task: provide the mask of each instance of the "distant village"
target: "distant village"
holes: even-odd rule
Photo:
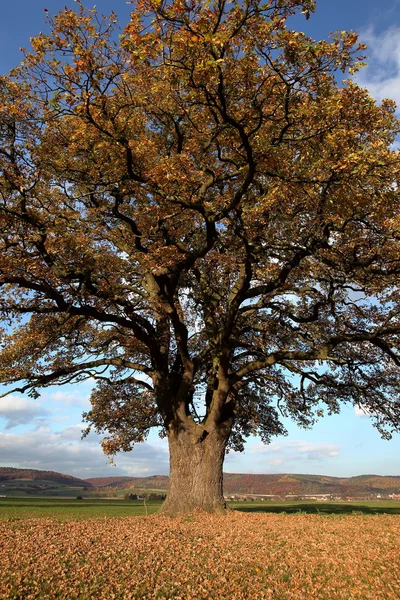
[[[378,501],[381,500],[395,500],[400,501],[400,493],[383,494],[379,493],[360,496],[347,496],[336,494],[330,494],[324,493],[322,494],[289,494],[285,495],[263,494],[233,494],[225,496],[225,500],[230,501],[287,501],[322,501],[347,501],[372,500]]]
[[[224,493],[226,501],[247,502],[321,502],[400,501],[400,476],[379,476],[371,474],[344,478],[298,474],[236,474],[224,473]],[[168,486],[168,477],[161,475],[150,476],[141,478],[124,476],[81,479],[51,471],[5,467],[0,467],[0,497],[23,495],[78,498],[92,498],[160,501],[164,500]]]

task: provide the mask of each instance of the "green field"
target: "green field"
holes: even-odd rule
[[[0,494],[14,497],[35,497],[40,496],[53,497],[65,497],[74,498],[87,492],[88,488],[83,487],[71,486],[48,480],[13,479],[0,482]]]
[[[153,514],[159,510],[162,502],[150,501],[133,501],[90,499],[79,500],[73,499],[40,497],[30,498],[24,497],[14,498],[0,498],[0,520],[9,519],[48,518],[54,518],[62,521],[109,517],[143,516]]]
[[[45,497],[52,498],[64,498],[75,499],[79,496],[92,499],[102,499],[105,495],[117,499],[122,499],[128,493],[135,493],[140,496],[152,493],[165,493],[166,490],[147,488],[143,488],[113,489],[115,490],[97,488],[74,486],[49,480],[41,479],[34,480],[28,479],[12,479],[0,482],[0,496],[13,497],[41,498]]]
[[[298,501],[262,502],[233,502],[228,504],[236,509],[243,512],[258,513],[256,512],[275,513],[284,513],[291,514],[296,513],[319,514],[367,514],[400,514],[400,501],[385,500],[383,501],[338,501],[334,502],[320,501],[312,501],[306,502],[298,499]]]
[[[128,501],[109,499],[85,499],[81,500],[60,498],[47,498],[10,497],[8,498],[0,498],[0,520],[13,519],[42,518],[54,518],[61,521],[100,518],[142,516],[153,514],[159,510],[162,502],[154,501]],[[228,507],[244,512],[284,513],[333,514],[400,514],[400,502],[390,501],[336,502],[309,502],[295,501],[283,502],[230,502]]]

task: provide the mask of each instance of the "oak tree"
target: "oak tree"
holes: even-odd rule
[[[265,442],[284,431],[282,415],[308,427],[325,412],[336,413],[343,402],[365,407],[384,436],[400,428],[400,349],[399,286],[400,260],[399,155],[392,147],[400,127],[391,100],[379,105],[351,79],[365,52],[355,33],[338,32],[329,40],[315,41],[290,27],[290,17],[300,12],[307,18],[315,8],[313,0],[208,0],[136,0],[128,23],[121,29],[114,14],[104,17],[82,6],[48,17],[49,33],[36,36],[20,67],[0,79],[0,270],[2,331],[0,361],[0,380],[14,391],[36,395],[45,386],[96,379],[87,422],[104,436],[103,449],[111,455],[142,441],[152,427],[160,427],[168,438],[170,453],[170,487],[164,510],[170,514],[200,509],[223,511],[222,466],[227,448],[242,449],[245,437],[257,432]]]

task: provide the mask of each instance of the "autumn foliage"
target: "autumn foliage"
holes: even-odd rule
[[[399,427],[399,196],[399,155],[392,149],[399,127],[390,99],[379,105],[350,79],[364,55],[355,33],[337,32],[330,41],[315,41],[289,27],[287,18],[299,11],[308,18],[315,7],[312,0],[224,2],[140,0],[134,4],[130,20],[121,30],[114,14],[106,18],[80,6],[49,18],[51,32],[34,38],[21,66],[0,81],[0,251],[1,312],[5,324],[0,355],[0,380],[18,390],[35,395],[42,386],[96,378],[88,424],[105,433],[104,448],[110,455],[143,440],[150,428],[159,425],[168,437],[171,457],[170,491],[165,510],[181,512],[202,505],[210,510],[222,508],[222,462],[227,447],[242,449],[246,436],[257,432],[267,443],[272,435],[284,433],[281,414],[307,426],[324,413],[338,412],[341,401],[366,407],[385,437]]]

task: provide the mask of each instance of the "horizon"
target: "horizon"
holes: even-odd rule
[[[333,476],[324,474],[306,473],[301,472],[295,473],[280,472],[268,473],[229,472],[224,470],[223,475],[249,476],[249,475],[257,477],[262,476],[273,476],[278,477],[287,475],[309,477],[327,477],[333,479],[350,479],[364,477],[370,477],[395,478],[400,477],[400,474],[390,474],[382,475],[375,473],[359,473],[358,475],[346,476],[337,475]],[[60,472],[49,469],[42,469],[26,467],[18,467],[0,466],[0,469],[11,469],[24,471],[43,472],[51,472],[60,475],[70,477],[84,481],[87,481],[91,479],[123,479],[148,479],[156,477],[168,477],[168,474],[154,473],[150,475],[111,475],[81,478],[69,473]]]
[[[40,398],[34,400],[25,395],[15,393],[0,399],[0,466],[41,470],[50,470],[67,474],[83,473],[82,478],[101,477],[145,477],[156,471],[161,475],[168,475],[169,468],[167,443],[154,432],[131,452],[118,454],[115,459],[116,466],[110,465],[99,445],[101,437],[92,432],[82,441],[82,412],[90,409],[89,400],[91,381],[79,384],[44,388]],[[281,420],[288,431],[288,437],[278,436],[267,446],[253,436],[248,439],[244,453],[230,452],[225,459],[226,473],[254,475],[312,474],[318,476],[345,478],[361,476],[360,471],[382,477],[398,476],[386,473],[396,471],[400,474],[400,434],[394,434],[392,441],[383,440],[372,425],[370,415],[358,407],[347,405],[341,409],[341,413],[324,417],[310,430],[301,429],[288,419]],[[299,16],[292,19],[292,25],[316,38],[326,38],[330,31],[347,29],[359,32],[361,41],[369,43],[367,66],[353,78],[380,102],[386,96],[394,98],[400,107],[400,0],[382,0],[378,6],[371,0],[338,0],[334,3],[319,1],[309,20]],[[0,74],[6,73],[23,59],[19,47],[29,48],[29,38],[47,29],[43,19],[46,5],[52,15],[64,7],[77,7],[73,0],[16,0],[3,8],[0,26]],[[130,12],[125,0],[97,0],[98,11],[107,13],[113,10],[120,16],[122,24]],[[85,3],[88,7],[95,4],[93,0]],[[0,387],[0,394],[6,390]]]

